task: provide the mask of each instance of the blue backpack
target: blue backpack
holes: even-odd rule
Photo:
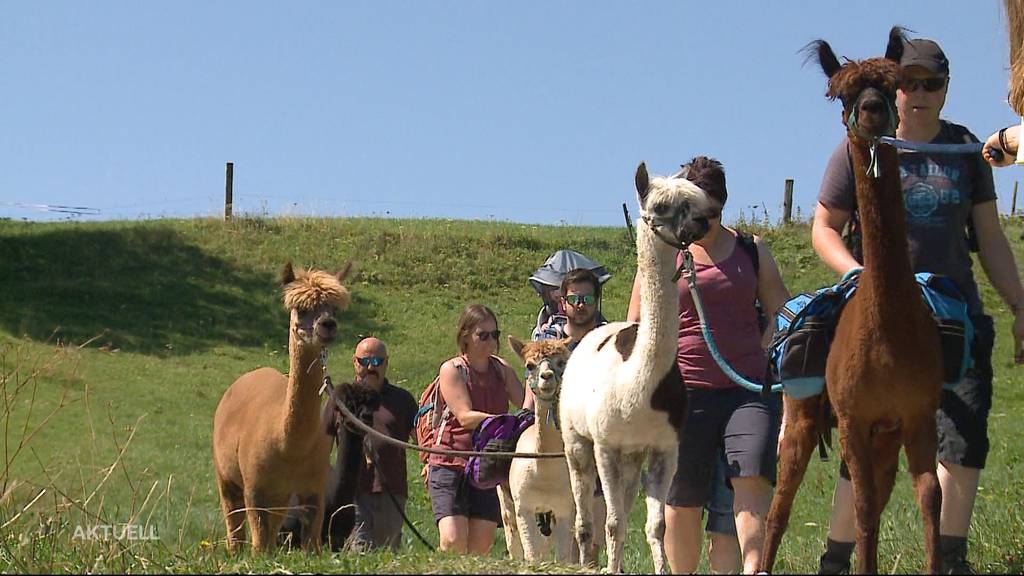
[[[768,382],[782,382],[784,392],[793,398],[802,399],[821,393],[824,388],[827,356],[838,320],[844,306],[855,293],[858,275],[834,285],[822,288],[813,293],[802,293],[786,302],[775,316],[775,334],[769,350]],[[943,380],[945,388],[951,388],[960,381],[973,362],[971,354],[974,332],[965,301],[953,282],[946,276],[928,273],[917,273],[915,277],[925,302],[929,305],[939,331],[943,361]]]

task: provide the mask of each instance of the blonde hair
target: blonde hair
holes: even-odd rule
[[[1009,104],[1018,115],[1024,116],[1024,0],[1004,0],[1004,6],[1006,13],[1008,30],[1009,48],[1010,79],[1008,100]]]
[[[283,287],[283,302],[286,309],[296,309],[302,311],[311,310],[326,303],[339,310],[344,310],[348,308],[351,299],[348,289],[342,285],[337,277],[321,270],[306,269],[297,269],[294,274],[294,278]]]

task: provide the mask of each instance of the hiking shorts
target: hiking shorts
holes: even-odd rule
[[[712,493],[712,482],[716,463],[724,454],[726,483],[731,488],[731,477],[764,477],[774,485],[776,473],[776,447],[781,418],[781,394],[775,393],[764,399],[760,393],[736,387],[725,389],[707,389],[687,388],[689,412],[679,444],[677,471],[669,491],[667,504],[679,507],[704,507]]]
[[[972,350],[973,365],[953,390],[943,389],[939,409],[936,414],[938,437],[937,461],[970,468],[984,469],[990,445],[987,431],[989,414],[992,402],[992,385],[993,381],[992,354],[995,338],[993,320],[989,315],[971,316],[974,327],[975,338]],[[851,480],[844,460],[839,468],[842,479]]]
[[[462,516],[472,519],[482,519],[501,524],[501,512],[496,488],[481,490],[472,486],[463,471],[430,465],[428,473],[428,491],[436,523],[447,516]]]
[[[726,464],[723,458],[718,458],[714,470],[711,494],[704,508],[707,512],[706,531],[731,535],[737,535],[736,529],[733,505],[734,501],[734,494],[731,488],[726,484],[725,471]]]

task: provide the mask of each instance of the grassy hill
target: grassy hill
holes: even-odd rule
[[[481,572],[535,571],[505,559],[500,535],[491,558],[482,561],[426,552],[406,530],[402,554],[347,555],[280,553],[268,559],[231,558],[223,552],[224,528],[212,473],[211,434],[213,412],[224,390],[240,374],[263,365],[287,371],[287,322],[275,278],[284,261],[334,270],[354,260],[353,305],[342,317],[340,341],[331,349],[331,372],[336,381],[350,376],[350,352],[361,337],[374,334],[387,342],[391,353],[390,379],[418,395],[443,361],[455,353],[454,328],[461,309],[477,301],[495,309],[503,332],[527,338],[541,302],[526,279],[555,249],[572,248],[604,264],[614,276],[605,288],[604,314],[613,320],[624,317],[636,262],[626,229],[431,220],[242,218],[226,223],[210,219],[99,223],[24,223],[0,220],[0,373],[4,394],[4,466],[0,487],[0,572],[198,572],[202,571]],[[1024,377],[1012,368],[1008,313],[979,272],[988,311],[996,317],[995,400],[990,427],[992,449],[974,517],[970,558],[982,570],[1001,572],[1024,570],[1024,483],[1019,479]],[[802,486],[777,567],[781,571],[815,571],[827,525],[837,464],[814,461]],[[884,571],[916,571],[923,566],[921,527],[907,474],[902,474],[883,521],[880,563]],[[792,293],[813,289],[835,280],[811,251],[807,224],[780,227],[744,226],[766,237]],[[124,523],[153,526],[157,541],[89,540],[74,536],[79,526]],[[430,541],[438,539],[414,454],[410,454],[410,516]],[[642,532],[643,505],[635,507],[627,544],[626,569],[631,572],[652,570]],[[1023,260],[1019,224],[1005,224],[1019,262]],[[573,572],[575,568],[546,565],[539,570]],[[516,366],[514,355],[504,346],[500,352]]]

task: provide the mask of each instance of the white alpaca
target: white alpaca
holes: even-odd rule
[[[509,552],[512,557],[534,563],[553,552],[555,559],[562,562],[575,561],[571,530],[575,514],[575,507],[569,488],[569,471],[564,459],[535,459],[517,458],[511,462],[508,485],[501,485],[500,491],[503,520]],[[534,424],[524,431],[517,442],[516,452],[563,452],[562,438],[555,422],[562,375],[570,353],[568,345],[572,340],[548,340],[525,343],[509,335],[508,343],[525,364],[528,372],[527,381],[534,395],[536,416]],[[542,522],[546,529],[542,531]]]
[[[673,278],[678,248],[701,238],[708,231],[707,214],[717,203],[686,179],[649,178],[645,164],[638,165],[635,180],[643,223],[637,229],[637,266],[641,289],[640,323],[617,322],[594,329],[577,346],[567,364],[563,379],[560,406],[560,420],[573,496],[577,510],[575,527],[581,560],[585,566],[597,565],[591,544],[593,537],[593,514],[589,505],[599,471],[607,506],[606,533],[608,548],[608,572],[619,573],[622,567],[622,550],[631,507],[636,497],[645,456],[649,464],[644,479],[647,509],[646,533],[656,573],[664,573],[664,502],[677,466],[678,442],[686,412],[686,392],[676,363],[678,334],[678,293]]]

